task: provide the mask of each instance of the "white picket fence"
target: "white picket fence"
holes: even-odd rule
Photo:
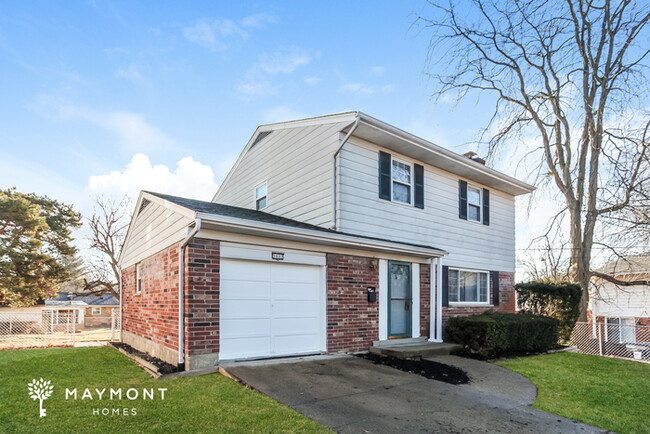
[[[577,322],[572,334],[570,344],[577,347],[580,353],[629,359],[650,362],[650,327],[633,324],[607,323]]]
[[[113,309],[110,324],[92,327],[85,327],[83,309],[70,309],[48,309],[29,311],[0,311],[0,349],[34,348],[60,346],[74,346],[83,342],[106,341],[120,340],[120,314],[118,309]]]

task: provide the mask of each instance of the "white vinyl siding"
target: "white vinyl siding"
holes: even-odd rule
[[[394,203],[378,199],[378,150],[390,152],[393,157],[412,164],[418,161],[374,145],[353,136],[343,148],[340,155],[339,198],[337,214],[339,230],[348,233],[379,237],[392,240],[430,245],[451,252],[444,260],[447,264],[487,270],[515,272],[515,212],[513,196],[491,188],[490,207],[490,225],[467,225],[467,222],[458,218],[458,176],[429,165],[424,165],[424,210],[411,207],[396,207]],[[485,187],[467,180],[477,188]]]
[[[321,125],[279,129],[244,154],[239,163],[216,195],[214,201],[220,203],[252,209],[255,209],[255,203],[252,199],[251,191],[267,180],[269,188],[268,195],[272,197],[264,211],[300,221],[328,228],[332,225],[333,156],[339,145],[339,132],[347,123],[332,123]]]
[[[136,216],[127,241],[120,259],[120,266],[124,269],[133,265],[142,258],[146,258],[183,239],[187,232],[187,228],[193,220],[158,204],[152,201],[141,213]]]
[[[613,283],[607,282],[601,282],[598,286],[598,292],[592,295],[596,305],[596,313],[598,316],[615,317],[647,317],[650,310],[650,287],[640,285],[623,288],[616,287]]]

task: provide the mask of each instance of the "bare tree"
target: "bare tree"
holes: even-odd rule
[[[527,280],[543,281],[547,280],[554,281],[569,281],[569,266],[568,253],[570,250],[567,245],[559,244],[552,241],[547,235],[536,240],[532,243],[519,261],[519,265],[523,267]]]
[[[527,146],[532,156],[539,157],[534,183],[554,186],[560,192],[568,212],[570,244],[570,279],[582,286],[581,319],[585,319],[589,298],[589,282],[594,273],[590,267],[595,235],[600,219],[630,208],[634,192],[646,190],[641,186],[647,185],[648,141],[646,134],[649,117],[644,105],[650,93],[645,75],[648,65],[648,22],[650,18],[650,4],[646,2],[598,0],[469,0],[444,3],[432,2],[432,17],[419,17],[418,22],[433,33],[427,60],[432,67],[430,74],[438,83],[437,96],[456,91],[459,99],[472,94],[489,94],[495,101],[493,117],[484,130],[490,157],[505,143]],[[613,276],[598,275],[622,286],[648,282],[621,282]],[[523,139],[530,135],[535,136],[534,143]]]
[[[96,294],[102,294],[108,292],[112,293],[116,298],[120,299],[119,287],[120,271],[119,273],[118,258],[129,226],[129,211],[131,207],[131,201],[126,196],[119,202],[101,197],[96,199],[94,215],[87,221],[92,232],[89,246],[99,254],[97,260],[93,261],[88,272],[89,277],[85,280],[84,291]]]

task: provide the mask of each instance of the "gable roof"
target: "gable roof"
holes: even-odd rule
[[[85,295],[77,294],[70,292],[58,292],[57,297],[45,301],[45,306],[119,306],[119,301],[112,294],[107,292],[100,296],[92,294]]]
[[[650,253],[633,255],[609,261],[597,271],[615,276],[623,277],[627,275],[650,275]]]
[[[515,196],[533,192],[536,187],[493,169],[481,163],[452,151],[359,111],[340,113],[258,126],[223,182],[219,189],[227,183],[239,164],[250,148],[262,139],[257,138],[262,135],[268,135],[271,131],[309,126],[340,123],[342,133],[347,133],[354,129],[352,136],[366,140],[375,144],[405,155],[446,171]],[[213,199],[218,196],[218,190]]]
[[[158,193],[154,192],[144,191],[142,192],[173,203],[201,215],[204,219],[206,216],[215,216],[230,217],[245,220],[256,223],[263,223],[282,226],[289,228],[302,229],[310,231],[314,231],[332,235],[340,235],[387,243],[393,243],[422,249],[426,249],[436,251],[442,254],[447,253],[443,250],[430,246],[396,241],[373,237],[349,234],[343,232],[337,231],[279,216],[260,211],[211,202],[203,201]]]

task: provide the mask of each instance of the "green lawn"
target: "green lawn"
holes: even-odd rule
[[[606,429],[622,433],[650,433],[650,365],[642,363],[574,353],[559,353],[499,361],[498,364],[523,375],[530,379],[538,388],[538,395],[534,407],[546,411]]]
[[[0,432],[95,432],[138,432],[147,431],[170,432],[326,432],[325,428],[274,400],[218,374],[167,380],[154,380],[116,350],[108,347],[101,348],[48,349],[0,351]],[[142,388],[167,388],[164,400],[160,400],[160,393],[156,392],[155,400],[112,400],[107,400],[108,391],[100,402],[93,391],[93,400],[80,400],[85,389],[121,388],[125,394],[128,388],[137,388],[142,397]],[[51,380],[54,387],[52,396],[42,402],[48,414],[39,419],[39,402],[29,399],[27,385],[33,379]],[[93,415],[93,409],[136,409],[136,415]],[[65,399],[65,388],[78,390],[78,400]]]

